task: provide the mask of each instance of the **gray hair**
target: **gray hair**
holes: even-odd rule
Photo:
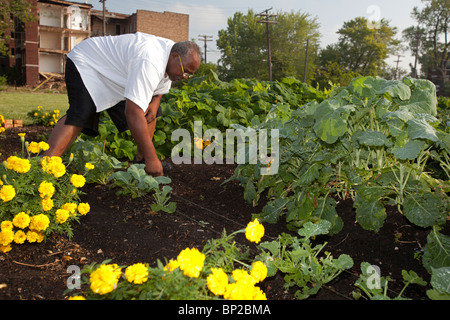
[[[197,54],[200,61],[201,61],[202,55],[201,51],[199,47],[195,42],[191,41],[181,41],[183,42],[178,42],[174,44],[171,51],[174,52],[178,53],[181,57],[185,57],[190,55],[193,53]]]

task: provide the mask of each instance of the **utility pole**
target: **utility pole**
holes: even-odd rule
[[[397,80],[399,69],[399,62],[402,62],[402,60],[400,60],[400,57],[404,57],[401,55],[397,55],[397,61],[395,61],[396,63],[396,69],[395,76],[395,80]]]
[[[105,5],[106,0],[99,0],[100,3],[103,3],[103,36],[107,35],[106,34],[106,23],[105,14],[106,10]]]
[[[269,20],[269,18],[278,16],[270,13],[269,15],[269,11],[273,9],[271,8],[270,8],[257,15],[257,16],[264,17],[266,18],[263,20],[258,21],[258,23],[265,23],[266,25],[267,46],[268,52],[268,57],[269,77],[269,81],[272,81],[272,67],[271,56],[270,37],[270,33],[269,24],[276,24],[279,22]]]
[[[207,63],[207,42],[214,41],[210,39],[207,38],[212,38],[212,36],[204,35],[200,35],[198,36],[202,38],[203,39],[199,39],[200,41],[204,41],[204,63]]]
[[[307,38],[306,47],[305,60],[304,71],[303,80],[304,84],[306,82],[307,70],[308,57],[309,51],[309,38]]]

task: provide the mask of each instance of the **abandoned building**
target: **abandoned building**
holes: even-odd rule
[[[59,0],[30,0],[37,19],[33,22],[24,25],[18,21],[15,21],[15,29],[11,33],[12,38],[9,45],[10,57],[2,59],[0,63],[5,68],[15,67],[20,76],[22,84],[32,87],[50,75],[60,75],[64,73],[66,56],[74,46],[89,37],[107,35],[118,35],[128,33],[143,32],[171,39],[175,42],[189,40],[189,15],[169,12],[156,12],[144,10],[138,10],[131,15],[93,9],[91,4]]]

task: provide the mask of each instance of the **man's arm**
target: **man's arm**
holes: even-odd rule
[[[147,173],[153,176],[159,176],[163,175],[163,170],[161,162],[158,158],[156,152],[152,139],[153,133],[150,136],[149,128],[145,116],[145,112],[136,104],[127,98],[126,103],[125,114],[130,131],[137,144],[140,151],[145,160],[146,165],[145,170]],[[151,103],[148,107],[153,110]],[[155,115],[156,117],[156,110]]]

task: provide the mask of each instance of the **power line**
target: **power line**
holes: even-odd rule
[[[267,47],[268,51],[268,59],[269,77],[269,81],[272,81],[272,67],[271,56],[270,37],[270,33],[269,24],[276,24],[279,22],[270,20],[268,19],[270,18],[278,16],[274,14],[270,14],[269,11],[273,9],[271,8],[269,9],[268,9],[255,16],[264,17],[266,18],[263,20],[258,21],[258,23],[262,23],[266,24]]]
[[[199,37],[201,37],[200,41],[204,41],[204,60],[206,64],[207,62],[207,42],[209,42],[214,41],[208,38],[212,38],[212,36],[204,35],[199,35]]]

